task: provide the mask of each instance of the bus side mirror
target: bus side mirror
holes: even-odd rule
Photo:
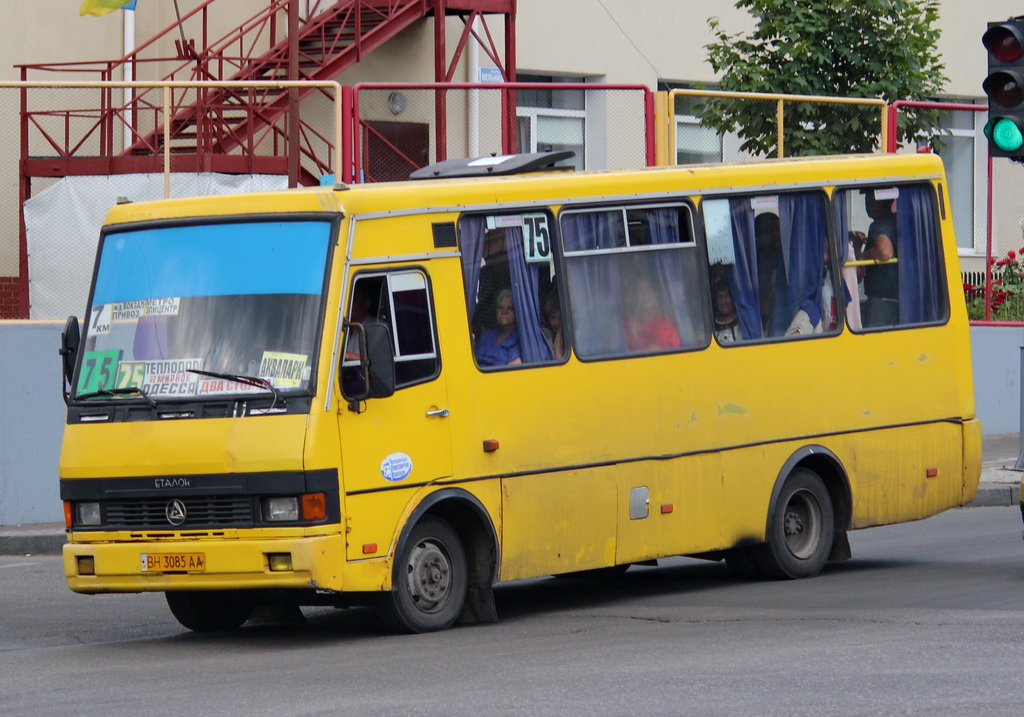
[[[64,380],[70,385],[72,380],[78,351],[81,340],[80,328],[77,317],[72,315],[67,320],[61,336],[61,347],[58,352],[62,358]]]
[[[348,408],[355,412],[360,412],[360,402],[369,398],[383,398],[393,395],[395,388],[395,364],[390,330],[388,326],[380,324],[363,325],[345,321],[345,327],[348,335],[358,337],[359,353],[358,365],[353,361],[345,361],[340,368],[340,376],[343,395],[349,401]]]

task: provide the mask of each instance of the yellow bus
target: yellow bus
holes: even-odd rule
[[[68,530],[63,562],[70,588],[81,593],[163,591],[175,617],[190,630],[233,630],[259,606],[375,605],[386,625],[410,633],[496,619],[492,585],[514,579],[592,571],[611,573],[668,556],[699,556],[763,578],[805,578],[850,555],[848,530],[923,518],[973,500],[980,472],[980,427],[974,409],[968,333],[947,185],[940,160],[932,155],[816,158],[604,172],[561,172],[555,155],[518,155],[439,163],[408,182],[121,204],[111,209],[102,231],[86,318],[69,320],[62,342],[68,410],[59,472]]]

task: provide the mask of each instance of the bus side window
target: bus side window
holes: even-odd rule
[[[356,275],[349,304],[348,320],[354,323],[385,325],[390,330],[394,352],[396,388],[401,388],[431,380],[439,374],[440,358],[437,349],[433,307],[426,275],[419,270]],[[342,380],[343,392],[346,396],[360,393],[362,385],[361,369],[358,365],[360,345],[358,332],[351,332],[346,334]]]
[[[689,207],[680,205],[642,207],[622,206],[582,211],[565,211],[560,216],[562,236],[564,242],[574,345],[581,358],[596,358],[691,349],[706,345],[709,333],[702,262],[693,234]]]
[[[703,200],[702,206],[710,263],[710,279],[717,337],[723,343],[835,333],[839,329],[837,291],[829,245],[824,193],[818,192],[794,192],[785,194]]]
[[[930,184],[918,183],[895,186],[871,187],[837,191],[835,204],[847,294],[855,295],[859,314],[857,321],[848,314],[848,320],[853,328],[869,330],[941,322],[949,315],[942,262],[940,230],[936,215],[934,191]]]
[[[553,221],[547,212],[530,211],[518,214],[463,216],[459,223],[459,238],[473,351],[477,365],[486,368],[545,363],[563,359],[568,352],[560,328],[561,310],[555,273]]]

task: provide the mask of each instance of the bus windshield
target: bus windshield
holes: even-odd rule
[[[312,393],[311,383],[319,334],[332,223],[326,220],[278,220],[196,224],[109,231],[102,238],[74,397],[116,396],[187,400],[241,393]]]

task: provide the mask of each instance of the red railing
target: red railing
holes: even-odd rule
[[[272,0],[256,14],[211,44],[208,39],[213,0],[205,0],[189,13],[122,58],[98,63],[66,63],[20,66],[22,80],[38,79],[38,73],[59,73],[105,81],[124,78],[130,82],[145,74],[164,81],[327,79],[429,11],[427,0]],[[177,153],[227,154],[237,149],[252,155],[269,137],[277,154],[277,141],[289,136],[277,123],[314,89],[297,91],[298,98],[270,87],[245,91],[233,89],[172,90],[170,135]],[[98,145],[100,155],[154,156],[161,153],[164,134],[163,102],[158,90],[133,91],[128,101],[118,101],[114,89],[101,89],[91,109],[63,110],[33,110],[23,92],[23,134],[33,131],[61,158],[70,159],[92,142]],[[297,13],[298,30],[290,43],[287,19],[289,9]],[[158,50],[173,38],[176,56],[161,56]],[[114,149],[118,128],[127,134],[126,149]],[[315,127],[303,122],[299,134],[316,135]],[[200,50],[193,38],[200,37]]]

